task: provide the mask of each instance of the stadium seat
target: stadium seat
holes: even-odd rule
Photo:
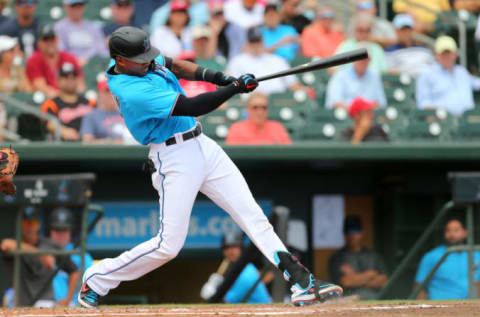
[[[335,141],[341,141],[341,136],[343,131],[348,128],[348,125],[342,124],[338,124],[327,122],[323,123],[311,121],[307,121],[305,125],[298,131],[299,137],[303,140],[312,140]]]
[[[104,78],[105,74],[104,73],[110,61],[110,58],[102,57],[93,57],[89,59],[89,60],[86,66],[83,68],[84,72],[84,76],[87,88],[91,89],[96,90],[96,86],[99,79]]]
[[[306,57],[300,54],[299,54],[290,62],[290,66],[293,67],[297,66],[311,62],[312,59],[310,57]]]
[[[457,139],[478,140],[480,139],[480,109],[471,110],[465,111],[461,118],[459,119],[458,124],[458,128],[456,136]]]
[[[436,141],[444,141],[449,140],[451,136],[448,129],[445,125],[438,122],[422,122],[418,121],[416,122],[412,122],[406,128],[404,136],[406,140],[413,141],[423,140]]]
[[[299,108],[304,116],[308,113],[314,110],[319,108],[318,103],[314,100],[309,98],[304,91],[297,91],[293,92],[289,90],[288,92],[271,94],[269,97],[269,103],[270,107],[292,107],[294,106]]]
[[[329,74],[324,70],[320,70],[322,71],[309,72],[301,74],[297,76],[302,83],[303,84],[310,87],[314,89],[316,96],[316,100],[319,105],[322,106],[324,105],[325,101],[326,92],[329,78]]]
[[[49,24],[54,23],[65,17],[65,13],[63,7],[62,0],[43,0],[41,1],[37,1],[37,6],[35,16],[44,24]]]
[[[106,21],[111,20],[111,12],[110,8],[111,0],[97,0],[93,1],[88,1],[85,8],[85,12],[84,15],[85,19],[95,21]]]
[[[388,105],[396,108],[400,111],[406,114],[416,109],[416,104],[415,99],[413,93],[399,86],[395,86],[391,87],[385,88],[385,92],[387,99],[387,103]]]
[[[403,115],[401,111],[393,107],[389,106],[389,107],[377,109],[375,112],[375,120],[376,124],[380,125],[385,132],[389,135],[389,140],[394,140],[399,139],[404,132],[409,122],[407,117]]]
[[[440,124],[450,133],[455,133],[458,124],[456,118],[448,112],[443,109],[425,109],[421,110],[417,109],[411,113],[411,122],[422,122],[431,123],[435,122]]]
[[[279,121],[283,123],[286,123],[303,121],[303,117],[302,114],[301,109],[295,106],[291,106],[291,107],[286,106],[284,107],[271,107],[270,106],[268,115],[269,119]]]
[[[323,123],[327,123],[344,124],[349,125],[351,124],[351,120],[346,110],[342,108],[334,109],[318,108],[308,114],[307,120],[311,122]]]
[[[221,123],[217,123],[211,122],[207,121],[201,121],[202,125],[202,128],[203,132],[211,138],[217,141],[223,141],[227,138],[228,130],[231,124],[227,122]]]

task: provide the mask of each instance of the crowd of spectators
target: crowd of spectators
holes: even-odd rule
[[[302,58],[322,58],[360,48],[368,49],[369,59],[330,69],[325,90],[315,89],[296,76],[288,76],[262,82],[257,91],[267,95],[301,91],[321,108],[334,109],[341,107],[348,111],[356,98],[376,105],[373,110],[390,106],[382,78],[386,74],[408,75],[415,83],[415,102],[418,109],[442,108],[457,117],[475,106],[473,91],[480,89],[480,80],[457,63],[459,52],[455,39],[435,33],[436,12],[455,10],[470,10],[471,14],[479,13],[480,6],[465,0],[393,1],[394,16],[391,21],[379,18],[375,0],[353,0],[342,5],[351,5],[349,19],[342,18],[346,11],[321,1],[313,4],[299,0],[266,1],[262,0],[212,0],[202,1],[186,0],[156,1],[112,0],[110,6],[111,18],[107,21],[92,21],[85,17],[87,6],[94,5],[84,0],[62,0],[64,16],[54,22],[42,20],[37,12],[38,0],[1,0],[0,11],[11,15],[0,15],[0,92],[9,94],[20,92],[32,93],[41,91],[47,99],[41,109],[58,117],[62,125],[61,140],[91,142],[91,132],[84,138],[80,129],[82,119],[96,107],[105,113],[111,112],[109,103],[99,89],[92,95],[85,92],[97,88],[86,80],[91,59],[103,57],[108,64],[108,40],[111,33],[120,26],[129,25],[141,27],[150,32],[152,44],[167,56],[194,61],[204,67],[226,72],[234,76],[249,72],[260,76],[286,69]],[[188,96],[216,89],[213,85],[184,80],[180,83]],[[100,133],[102,142],[122,142],[119,130],[115,133]],[[61,70],[71,64],[75,71],[67,75]],[[480,18],[474,38],[480,42]],[[48,132],[55,132],[53,123],[44,123]],[[68,85],[75,83],[75,92],[67,93]],[[62,113],[68,113],[68,123]],[[252,111],[245,107],[246,116]]]

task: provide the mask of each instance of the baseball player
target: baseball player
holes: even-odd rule
[[[158,49],[151,47],[148,34],[137,28],[125,26],[112,33],[109,43],[110,54],[113,59],[106,72],[108,85],[131,133],[138,142],[150,147],[148,158],[152,164],[152,183],[159,195],[159,232],[155,237],[114,258],[105,259],[90,267],[83,276],[83,285],[77,301],[83,306],[89,308],[97,307],[99,299],[123,281],[134,280],[163,265],[175,257],[182,247],[187,236],[190,213],[198,192],[202,192],[228,213],[255,244],[267,259],[282,271],[286,279],[291,283],[292,301],[297,306],[341,296],[343,290],[339,286],[317,280],[297,259],[288,252],[252,195],[245,180],[238,169],[218,144],[202,133],[201,126],[195,122],[194,117],[206,114],[214,110],[235,94],[252,92],[258,85],[253,75],[242,75],[237,79],[216,71],[206,69],[188,61],[176,60],[161,55]],[[184,94],[177,78],[211,82],[221,88],[188,99]]]

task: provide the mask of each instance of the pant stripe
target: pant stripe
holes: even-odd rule
[[[164,185],[165,175],[161,173],[162,162],[160,158],[159,153],[157,153],[157,155],[159,163],[159,173],[162,177],[161,185],[162,197],[162,202],[160,210],[160,225],[161,229],[159,234],[160,238],[158,245],[154,248],[142,254],[141,254],[135,258],[121,266],[108,272],[104,273],[95,273],[88,277],[85,281],[86,283],[91,278],[97,275],[102,276],[104,276],[115,272],[124,268],[142,257],[147,255],[159,249],[161,244],[163,240],[163,233],[164,225],[163,227],[164,209],[164,195],[165,197]]]

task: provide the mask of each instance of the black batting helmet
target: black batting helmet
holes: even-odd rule
[[[222,238],[222,249],[226,247],[237,246],[242,247],[243,245],[243,233],[238,231],[235,231],[231,232],[227,232]]]
[[[110,56],[113,58],[120,56],[128,60],[141,64],[150,62],[160,55],[160,51],[156,48],[151,46],[148,34],[144,31],[138,28],[130,26],[125,26],[119,28],[113,32],[109,40],[109,44]]]

